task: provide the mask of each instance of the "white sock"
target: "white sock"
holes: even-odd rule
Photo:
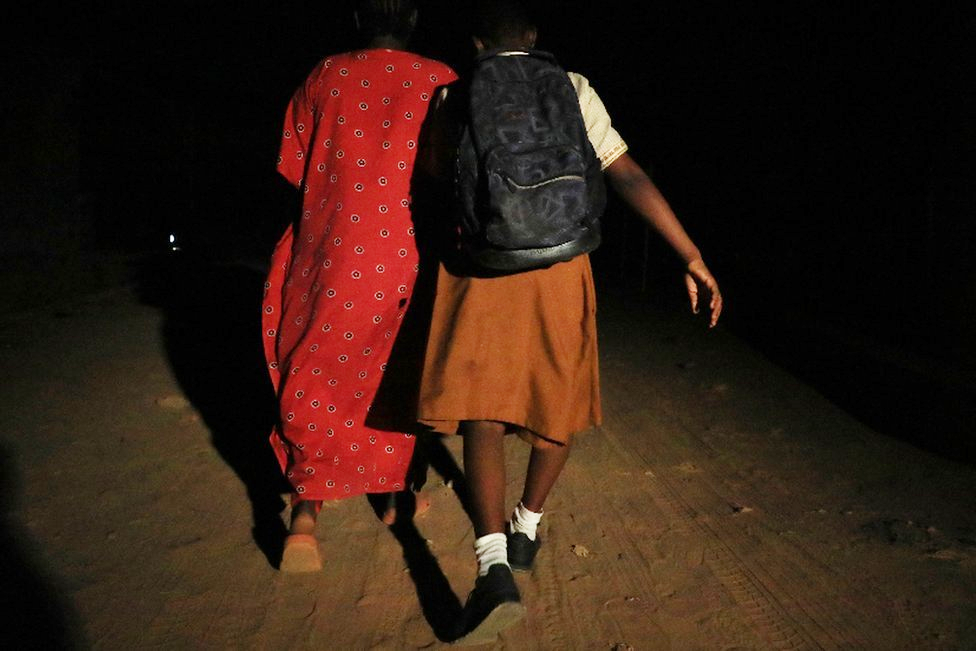
[[[508,566],[507,553],[507,539],[505,533],[493,533],[475,539],[474,544],[474,549],[477,559],[479,567],[479,576],[483,576],[487,574],[489,567],[496,564],[502,564]]]
[[[536,538],[536,530],[544,512],[534,512],[529,510],[520,502],[516,507],[513,512],[510,523],[512,533],[524,533],[529,539],[534,541]]]

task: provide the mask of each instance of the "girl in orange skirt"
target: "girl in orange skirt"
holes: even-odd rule
[[[479,577],[465,607],[458,631],[463,643],[491,642],[499,631],[517,621],[524,613],[510,570],[530,570],[542,541],[536,532],[545,500],[568,459],[573,434],[601,423],[595,314],[596,305],[590,260],[584,255],[551,267],[495,277],[477,277],[455,273],[441,263],[421,387],[418,418],[439,432],[463,434],[463,464],[470,492]],[[686,264],[686,284],[693,312],[698,312],[700,287],[707,294],[711,327],[717,323],[723,305],[719,288],[697,249],[652,181],[627,153],[627,145],[612,127],[604,105],[584,77],[568,73],[576,89],[589,139],[614,190],[664,237]],[[516,3],[492,2],[480,18],[475,44],[479,50],[504,48],[519,51],[533,47],[537,31]],[[504,435],[514,432],[533,445],[521,499],[506,524]]]

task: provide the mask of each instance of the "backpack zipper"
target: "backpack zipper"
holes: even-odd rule
[[[521,185],[509,177],[504,177],[507,184],[512,187],[522,190],[534,189],[557,181],[572,180],[585,181],[584,177],[580,175],[564,175],[541,181],[541,182],[529,185]]]

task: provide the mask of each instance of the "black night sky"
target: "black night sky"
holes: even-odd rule
[[[969,430],[976,396],[976,255],[976,88],[973,69],[976,16],[971,2],[785,2],[711,3],[662,0],[643,3],[548,2],[540,13],[540,47],[554,51],[565,67],[585,74],[598,89],[635,159],[650,170],[721,281],[729,305],[724,325],[874,426],[939,451],[976,458]],[[104,3],[67,9],[36,2],[12,18],[3,65],[2,273],[14,279],[41,262],[118,254],[150,255],[165,251],[167,234],[176,232],[187,253],[215,260],[261,260],[295,210],[295,196],[274,171],[280,121],[290,93],[319,58],[356,45],[349,2],[269,2],[256,9],[245,3]],[[594,259],[603,286],[637,293],[646,277],[650,299],[679,300],[676,263],[657,240],[644,245],[642,224],[612,201],[605,220],[606,242]],[[424,1],[416,49],[463,70],[470,55],[463,2]]]

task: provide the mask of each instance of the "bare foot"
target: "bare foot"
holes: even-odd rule
[[[291,517],[291,525],[289,529],[289,534],[296,534],[313,535],[314,533],[318,513],[321,507],[321,501],[316,501],[302,500],[293,505]]]
[[[314,535],[317,515],[321,507],[321,501],[308,501],[304,500],[293,504],[289,534],[286,538],[279,568],[282,573],[298,573],[318,571],[322,569],[322,563],[318,547],[318,542]]]

